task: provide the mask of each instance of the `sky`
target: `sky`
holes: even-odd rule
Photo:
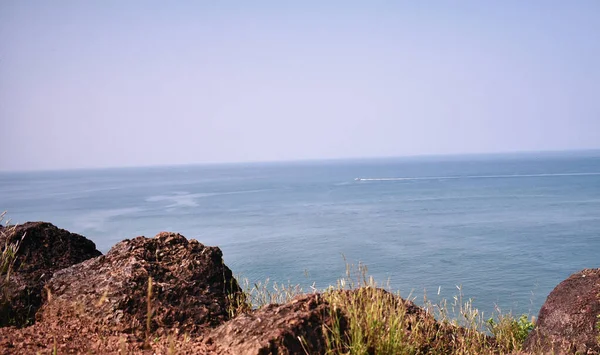
[[[218,1],[4,1],[0,2],[0,170],[29,170],[264,161],[584,149],[600,149],[600,2],[595,0],[561,1]]]

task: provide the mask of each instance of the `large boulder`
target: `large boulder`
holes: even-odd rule
[[[176,334],[180,331],[193,334],[218,325],[230,318],[230,300],[236,298],[241,291],[229,268],[223,263],[221,250],[216,247],[207,247],[195,240],[188,240],[179,234],[163,232],[152,238],[139,237],[118,243],[105,255],[59,271],[47,284],[47,301],[38,314],[40,322],[76,323],[104,334],[127,333],[139,335],[149,332],[157,336],[164,334]],[[150,278],[153,284],[149,288]]]
[[[525,341],[524,350],[534,352],[553,352],[563,354],[600,354],[600,347],[598,326],[600,322],[600,269],[585,269],[572,275],[555,287],[540,310],[536,326]]]
[[[44,285],[53,275],[56,271],[101,255],[92,241],[80,235],[72,233],[45,222],[29,222],[15,227],[0,227],[0,248],[4,248],[9,244],[19,244],[13,266],[13,270],[7,279],[5,274],[0,280],[1,299],[0,304],[0,326],[12,325],[21,326],[33,323],[35,314],[42,304],[42,292]]]
[[[246,354],[250,355],[281,354],[324,354],[326,349],[323,326],[332,326],[331,308],[321,294],[301,295],[287,303],[281,305],[275,304],[269,305],[249,313],[240,315],[210,332],[206,340],[207,344],[216,346],[218,354]]]

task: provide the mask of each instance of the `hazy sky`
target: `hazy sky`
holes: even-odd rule
[[[293,1],[55,1],[0,1],[0,170],[48,169],[165,164],[464,153],[600,148],[600,1]]]

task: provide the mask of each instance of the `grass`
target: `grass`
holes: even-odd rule
[[[524,314],[517,318],[515,318],[511,313],[504,315],[500,313],[497,319],[491,318],[486,322],[489,330],[501,347],[508,349],[520,350],[521,346],[529,334],[535,327],[535,318],[530,318]]]
[[[338,281],[336,285],[322,291],[325,299],[330,305],[333,315],[342,313],[344,317],[334,317],[331,323],[322,327],[327,346],[327,355],[348,354],[508,354],[520,350],[527,335],[533,328],[535,322],[526,315],[515,317],[510,313],[504,314],[498,309],[492,318],[485,319],[483,313],[473,307],[472,300],[464,298],[460,286],[456,295],[449,303],[446,299],[434,304],[425,297],[421,307],[416,307],[412,300],[406,301],[400,297],[399,293],[392,293],[385,290],[390,284],[379,285],[373,278],[368,276],[368,268],[360,263],[357,267],[347,265],[346,276]],[[237,302],[232,302],[232,308],[246,300],[250,306],[237,310],[233,310],[229,313],[234,315],[258,308],[271,303],[284,303],[305,292],[299,286],[277,284],[269,282],[250,283],[246,278],[241,283],[244,292]],[[310,292],[318,292],[313,287]]]
[[[148,279],[147,293],[146,302],[147,306],[146,321],[145,344],[144,348],[151,348],[149,342],[151,331],[151,323],[153,312],[152,302],[153,290],[153,281],[151,276]]]
[[[280,304],[290,302],[294,297],[307,293],[298,285],[296,285],[273,282],[268,278],[264,281],[250,282],[248,279],[237,276],[236,279],[243,293],[232,293],[228,294],[229,302],[228,312],[231,319],[238,315],[271,304]]]
[[[333,326],[324,328],[328,347],[327,354],[477,354],[494,353],[497,349],[496,344],[491,337],[481,331],[482,319],[478,310],[473,308],[471,300],[464,301],[461,293],[455,297],[453,303],[448,304],[445,300],[436,305],[424,298],[424,308],[417,308],[410,300],[404,301],[399,294],[388,292],[371,277],[367,277],[368,269],[360,263],[353,273],[351,267],[347,267],[347,277],[338,282],[337,287],[329,289],[326,293],[326,298],[334,310],[340,309],[347,320],[347,331],[344,335],[340,329],[341,320],[334,320]],[[452,319],[447,316],[458,311],[458,317]]]
[[[16,241],[14,237],[16,232],[17,225],[9,225],[10,220],[5,220],[6,212],[0,213],[0,226],[5,221],[5,227],[0,230],[1,237],[5,241],[0,252],[0,326],[11,325],[15,325],[19,322],[14,317],[10,301],[10,278],[14,268],[18,252],[25,235],[21,236],[21,238]]]
[[[11,242],[16,231],[17,225],[10,225],[7,219],[6,226],[0,232],[5,242],[0,255],[0,276],[4,277],[6,282],[10,279],[10,275],[13,269],[16,258],[20,245],[20,244],[25,236],[23,235],[21,239],[13,242]],[[0,214],[0,225],[5,219],[6,211]]]

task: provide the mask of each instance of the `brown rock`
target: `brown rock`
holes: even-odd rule
[[[50,279],[56,271],[100,255],[93,242],[80,235],[72,233],[46,222],[29,222],[16,227],[15,233],[9,233],[7,228],[1,228],[0,233],[0,244],[3,249],[8,244],[16,242],[20,243],[13,270],[8,281],[3,276],[0,281],[0,289],[3,293],[4,300],[0,306],[0,326],[13,325],[22,326],[33,322],[36,313],[42,303],[42,290],[46,281]]]
[[[563,354],[600,354],[599,334],[597,326],[600,313],[600,269],[585,269],[572,275],[555,287],[540,310],[536,327],[527,338],[524,345],[524,350],[534,352],[553,352]]]
[[[152,238],[139,237],[118,243],[105,255],[57,272],[47,284],[48,293],[47,302],[37,315],[44,323],[76,323],[104,334],[112,334],[116,332],[132,333],[140,335],[146,332],[146,322],[150,314],[150,331],[155,336],[181,331],[196,333],[208,327],[217,326],[229,318],[229,296],[241,291],[229,268],[223,264],[221,249],[214,247],[208,247],[194,240],[188,240],[179,234],[163,232]],[[149,315],[147,302],[149,277],[153,280]]]
[[[271,305],[237,317],[209,332],[208,337],[201,335],[184,336],[170,333],[154,338],[147,344],[134,335],[121,333],[102,334],[95,329],[80,322],[52,321],[41,321],[30,327],[19,329],[9,327],[0,329],[0,354],[43,353],[51,354],[55,348],[61,353],[81,353],[104,354],[131,353],[166,354],[170,353],[227,355],[250,354],[306,354],[305,347],[309,354],[322,354],[324,349],[324,341],[322,329],[323,324],[330,324],[329,312],[330,308],[320,295],[300,296],[291,302],[283,305]],[[298,337],[306,341],[304,346]]]
[[[219,354],[258,354],[262,355],[271,354],[322,354],[325,350],[325,342],[323,330],[324,325],[331,326],[331,308],[321,294],[301,295],[290,302],[282,305],[272,304],[247,314],[240,315],[210,332],[205,343],[217,346]]]
[[[200,338],[172,334],[154,338],[147,342],[132,334],[117,333],[108,335],[98,333],[77,323],[71,324],[45,323],[39,322],[29,327],[23,328],[5,327],[0,329],[0,355],[11,354],[94,354],[102,355],[117,354],[145,354],[149,355],[170,354],[208,354],[215,355],[219,354],[213,346],[203,343]]]

